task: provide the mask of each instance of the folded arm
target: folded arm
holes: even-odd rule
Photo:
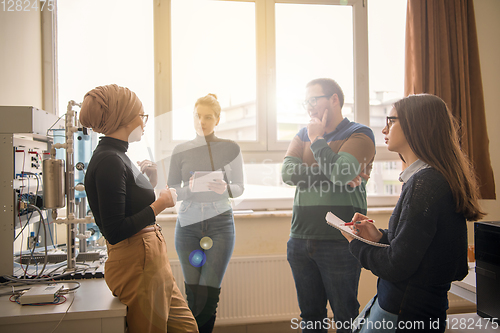
[[[317,162],[322,173],[332,182],[337,185],[354,185],[358,181],[368,180],[375,153],[375,146],[372,140],[366,135],[362,133],[353,133],[342,145],[338,153],[335,153],[328,144],[325,139],[317,139],[311,146],[311,150],[315,159]]]

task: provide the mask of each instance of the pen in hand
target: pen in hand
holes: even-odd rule
[[[341,226],[352,226],[357,223],[360,223],[361,221],[354,222],[352,221],[350,222],[346,222],[348,223],[341,224]],[[370,219],[366,220],[364,220],[372,223],[376,222],[374,220]]]

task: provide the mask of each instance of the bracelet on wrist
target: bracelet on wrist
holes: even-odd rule
[[[150,206],[151,207],[153,211],[155,216],[159,215],[158,214],[154,206],[153,205],[152,203]]]

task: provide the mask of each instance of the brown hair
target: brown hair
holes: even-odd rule
[[[198,99],[195,104],[195,109],[198,105],[202,105],[210,107],[214,113],[217,119],[218,117],[219,119],[221,111],[221,107],[219,103],[215,94],[210,93],[205,96]]]
[[[328,96],[332,96],[333,94],[337,94],[339,100],[340,108],[342,108],[344,103],[344,94],[340,86],[335,80],[328,78],[319,78],[311,81],[305,86],[308,87],[318,84],[322,87],[322,88],[324,95]]]
[[[450,186],[456,205],[456,211],[464,214],[467,220],[476,221],[485,215],[479,205],[479,191],[473,167],[466,155],[461,150],[457,133],[458,127],[455,119],[442,99],[436,96],[427,94],[411,95],[398,101],[394,104],[399,122],[409,146],[418,158],[434,168],[444,176]]]

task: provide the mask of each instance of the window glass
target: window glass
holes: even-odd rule
[[[349,120],[354,120],[353,60],[352,6],[340,6],[290,4],[276,4],[276,71],[277,93],[278,140],[290,140],[309,120],[307,113],[301,106],[304,96],[306,83],[312,79],[320,77],[331,77],[337,80],[343,89],[346,99],[342,112]],[[403,97],[404,79],[404,50],[406,2],[397,0],[370,0],[368,8],[369,22],[370,108],[370,124],[379,150],[385,149],[382,130],[385,125],[385,118],[395,101]],[[366,188],[370,206],[394,205],[401,191],[401,184],[398,179],[403,166],[396,153],[393,160],[381,160],[374,163],[372,172]],[[250,166],[254,172],[268,175],[264,177],[248,177],[249,187],[257,190],[247,192],[246,197],[256,199],[260,196],[266,196],[266,202],[255,202],[256,207],[286,208],[287,202],[283,200],[283,196],[293,197],[294,188],[281,183],[281,164],[263,164]],[[330,33],[339,30],[343,33]],[[272,175],[277,178],[271,182]],[[335,43],[327,42],[335,39]],[[264,186],[267,190],[259,190]]]
[[[269,161],[265,161],[261,163],[245,163],[244,167],[245,185],[245,191],[241,197],[234,199],[233,205],[235,209],[271,210],[282,209],[290,210],[293,205],[293,198],[295,191],[295,187],[284,184],[281,177],[281,173],[282,163],[274,163]]]
[[[154,85],[153,5],[153,1],[117,0],[88,0],[84,1],[59,1],[57,5],[58,87],[60,116],[66,112],[68,103],[71,99],[81,104],[85,93],[96,87],[113,83],[128,88],[136,93],[143,105],[146,113],[150,115],[145,131],[145,138],[141,141],[130,145],[128,154],[134,160],[150,159],[152,156],[149,152],[155,151],[152,146],[147,149],[148,144],[153,145],[154,113]],[[74,111],[80,111],[75,106]]]
[[[342,88],[345,96],[344,116],[354,119],[353,111],[354,90],[353,67],[353,31],[352,6],[290,4],[276,4],[275,8],[276,16],[276,67],[277,107],[277,140],[291,140],[298,130],[310,121],[306,111],[301,104],[305,97],[305,86],[311,79],[326,77],[332,78],[337,81]]]
[[[209,93],[217,94],[222,107],[221,120],[217,130],[218,136],[235,140],[257,140],[256,133],[257,116],[265,116],[266,110],[256,110],[256,26],[255,3],[242,1],[212,1],[172,0],[171,34],[172,38],[173,140],[188,140],[194,137],[192,112],[196,99]],[[59,106],[62,115],[69,100],[81,102],[85,93],[96,86],[115,83],[135,91],[143,103],[146,113],[154,115],[154,80],[153,1],[115,0],[87,0],[58,2],[58,54]],[[332,77],[338,81],[345,93],[344,116],[354,120],[353,55],[353,27],[352,6],[297,4],[275,4],[275,28],[276,44],[277,140],[289,140],[310,120],[300,103],[304,100],[305,84],[312,79],[320,77]],[[384,146],[382,131],[386,116],[395,100],[403,96],[404,58],[404,41],[406,2],[398,0],[370,0],[368,5],[370,68],[370,121],[379,149]],[[294,188],[281,183],[281,163],[257,163],[245,165],[247,188],[244,198],[293,198]],[[397,176],[402,169],[396,155],[393,161],[377,161],[367,187],[369,196],[399,195],[400,187]],[[150,116],[143,141],[130,145],[129,153],[134,161],[152,157],[154,118]],[[292,206],[287,201],[285,209]]]
[[[404,97],[404,61],[405,47],[406,1],[394,0],[370,0],[368,7],[369,66],[370,102],[370,126],[374,132],[376,144],[379,149],[385,149],[384,136],[382,130],[386,124],[386,117],[392,108],[393,103]],[[394,153],[395,161],[382,161],[375,164],[369,184],[368,194],[372,196],[384,196],[388,195],[399,196],[401,189],[401,185],[397,178],[402,169],[398,155]]]
[[[217,135],[223,138],[238,140],[256,140],[256,67],[255,4],[246,2],[185,0],[172,0],[172,70],[173,140],[191,140],[195,135],[192,118],[194,105],[197,99],[210,93],[215,93],[222,108],[220,123],[217,128]]]
[[[282,163],[262,162],[264,163],[246,163],[244,167],[245,175],[245,191],[242,197],[235,200],[235,209],[289,209],[293,204],[293,198],[295,191],[295,187],[284,184],[281,177],[281,173]],[[402,164],[401,160],[392,160],[388,161],[377,161],[373,165],[371,176],[366,185],[366,190],[368,198],[369,206],[386,206],[395,204],[401,191],[402,184],[398,179],[402,169]],[[244,202],[248,200],[251,202]]]
[[[396,161],[378,161],[373,164],[373,166],[370,179],[367,184],[367,195],[377,195],[386,196],[395,195],[399,196],[401,190],[402,184],[399,180],[399,175],[402,171],[402,164],[401,160]]]

